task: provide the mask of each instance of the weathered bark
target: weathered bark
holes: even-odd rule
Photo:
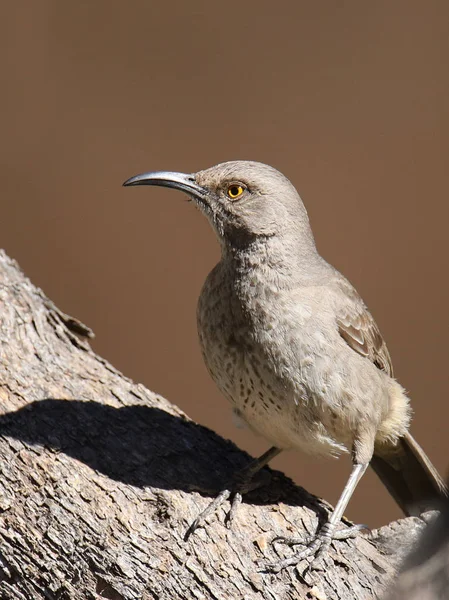
[[[424,533],[417,547],[407,558],[396,581],[384,600],[444,600],[449,598],[449,501],[447,501],[437,519]]]
[[[375,597],[386,587],[406,549],[415,541],[425,522],[406,518],[380,530],[372,542],[363,537],[334,543],[321,572],[304,573],[304,564],[275,575],[263,572],[259,564],[277,557],[269,541],[271,536],[315,531],[317,523],[326,516],[328,506],[275,471],[269,486],[247,495],[231,531],[223,525],[224,509],[207,529],[201,529],[186,542],[183,537],[189,524],[236,468],[246,465],[249,457],[211,431],[190,421],[181,410],[139,384],[134,384],[92,351],[87,341],[91,331],[58,310],[21,272],[4,253],[0,253],[0,393],[1,405],[0,428],[0,598],[23,599],[220,599],[268,600],[301,598],[362,599]],[[282,558],[293,551],[285,547],[277,547]]]

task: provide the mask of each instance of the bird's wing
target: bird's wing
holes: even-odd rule
[[[339,290],[344,293],[348,301],[343,303],[337,313],[337,323],[339,334],[353,350],[370,360],[380,369],[386,372],[388,375],[393,376],[393,369],[391,359],[385,342],[376,323],[360,297],[353,287],[347,281],[340,279],[338,282]]]

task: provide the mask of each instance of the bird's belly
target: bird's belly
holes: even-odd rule
[[[213,348],[203,346],[203,356],[211,376],[222,393],[232,404],[235,415],[246,423],[252,431],[268,440],[270,444],[283,449],[298,449],[308,453],[324,455],[338,455],[350,445],[350,440],[336,439],[331,430],[326,427],[323,417],[315,402],[310,397],[306,388],[297,383],[281,378],[268,368],[264,358],[253,353],[245,351],[240,345],[224,344],[214,344]]]
[[[244,395],[234,405],[234,411],[248,426],[252,431],[268,440],[271,444],[284,449],[294,449],[317,455],[336,455],[347,451],[347,445],[351,446],[349,440],[336,439],[332,432],[325,425],[315,407],[306,396],[294,392],[288,393],[275,389],[273,385],[261,386],[249,392],[247,388]]]

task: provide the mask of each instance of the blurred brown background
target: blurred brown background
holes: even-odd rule
[[[89,324],[98,335],[93,347],[124,372],[179,405],[191,416],[256,455],[266,449],[264,441],[233,427],[229,406],[216,390],[201,361],[196,334],[195,307],[203,280],[218,258],[218,247],[206,220],[176,192],[159,189],[123,189],[120,183],[138,172],[161,169],[195,171],[229,159],[254,159],[275,165],[294,182],[306,203],[321,253],[353,281],[373,312],[389,345],[398,378],[411,394],[415,410],[414,433],[443,474],[447,467],[449,292],[447,264],[449,121],[448,105],[449,3],[430,1],[316,3],[305,1],[152,2],[148,0],[75,2],[31,1],[5,3],[2,20],[1,169],[2,190],[0,244],[61,308]],[[325,461],[290,453],[273,462],[312,491],[335,503],[349,472],[349,460]],[[354,520],[376,525],[400,514],[371,472],[362,482],[347,512]]]

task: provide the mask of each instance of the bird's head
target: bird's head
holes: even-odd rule
[[[141,174],[127,180],[123,185],[127,186],[140,185],[156,185],[175,188],[185,192],[208,218],[223,245],[239,247],[249,244],[257,238],[280,235],[290,231],[298,233],[310,232],[307,214],[298,193],[288,179],[275,169],[262,163],[246,161],[233,161],[219,164],[208,169],[191,174],[172,172],[153,172]]]

